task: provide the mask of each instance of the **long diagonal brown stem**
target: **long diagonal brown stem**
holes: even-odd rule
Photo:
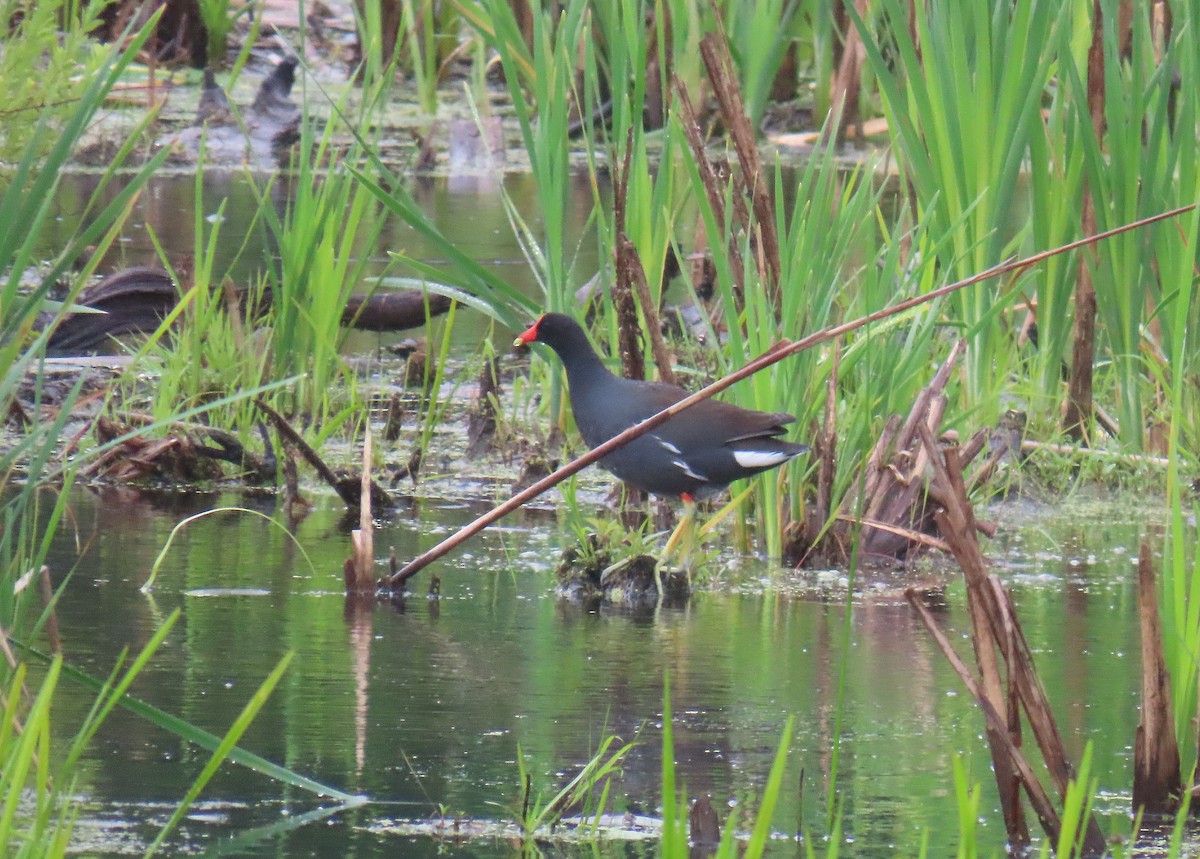
[[[1027,257],[999,264],[980,273],[844,323],[826,328],[795,341],[781,341],[766,353],[739,369],[628,429],[563,466],[472,522],[413,560],[382,582],[388,587],[395,589],[429,564],[440,558],[483,529],[609,453],[659,426],[681,412],[723,391],[736,383],[790,356],[858,329],[938,299],[971,285],[1030,267],[1047,259],[1128,231],[1179,215],[1196,207],[1192,204],[1152,216]]]

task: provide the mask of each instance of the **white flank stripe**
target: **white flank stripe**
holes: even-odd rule
[[[659,443],[664,449],[673,454],[678,454],[681,452],[678,447],[656,435],[651,434],[651,437]]]
[[[697,480],[707,480],[707,478],[702,475],[697,473],[690,468],[687,463],[678,459],[673,460],[673,464],[680,468],[686,476],[690,477]]]
[[[734,450],[734,457],[739,466],[746,468],[767,468],[784,462],[791,458],[791,454],[779,451]]]

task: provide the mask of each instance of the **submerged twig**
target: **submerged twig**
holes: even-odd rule
[[[50,646],[51,653],[55,655],[61,655],[62,650],[56,611],[56,598],[51,578],[50,568],[43,564],[38,573],[41,594],[47,614],[46,623],[46,631]]]
[[[1196,204],[1190,204],[1023,258],[999,264],[977,274],[850,321],[826,328],[795,341],[783,340],[753,361],[617,435],[570,462],[475,520],[411,561],[382,583],[391,588],[399,586],[429,564],[448,553],[467,539],[549,489],[615,450],[659,426],[685,410],[725,390],[734,384],[792,355],[842,336],[850,332],[938,299],[971,285],[1030,267],[1049,258],[1143,226],[1173,217],[1196,208]]]
[[[359,505],[360,483],[358,478],[347,479],[338,476],[280,413],[260,399],[254,398],[253,404],[267,415],[287,444],[299,452],[325,482],[334,489],[347,505],[352,507]],[[373,503],[381,507],[390,507],[394,505],[390,495],[373,481],[362,484],[369,487]]]

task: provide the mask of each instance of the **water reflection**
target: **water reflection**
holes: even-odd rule
[[[980,717],[909,609],[896,597],[863,598],[851,606],[793,598],[783,593],[704,593],[679,610],[588,609],[553,598],[549,571],[563,535],[544,520],[515,520],[502,532],[482,535],[466,554],[438,566],[442,599],[427,599],[425,573],[404,605],[346,604],[340,593],[341,563],[349,549],[332,498],[296,527],[312,568],[282,532],[249,515],[228,513],[197,521],[176,539],[151,596],[137,592],[173,524],[198,509],[248,500],[226,495],[163,496],[78,491],[71,509],[84,553],[64,531],[49,562],[57,574],[76,568],[59,610],[65,645],[73,663],[106,674],[118,647],[143,643],[172,608],[184,612],[179,625],[136,689],[137,696],[219,734],[287,650],[296,654],[290,670],[243,742],[248,749],[343,790],[402,805],[371,805],[312,828],[333,851],[395,856],[396,837],[369,827],[380,819],[420,819],[444,813],[497,820],[518,801],[517,749],[545,792],[561,784],[590,756],[605,731],[640,740],[613,795],[617,812],[657,813],[664,678],[669,677],[679,775],[692,795],[711,794],[722,816],[731,801],[754,807],[789,713],[799,716],[776,828],[824,833],[828,784],[837,757],[837,797],[855,856],[884,856],[932,831],[931,856],[953,851],[952,759],[960,754],[992,797]],[[1118,550],[1138,535],[1133,525],[1071,534],[1048,525],[1015,544],[1002,538],[994,547],[1032,582],[1016,586],[1018,609],[1076,759],[1086,740],[1094,741],[1101,783],[1122,790],[1128,783],[1128,747],[1136,718],[1136,631],[1128,624],[1128,556]],[[208,756],[125,713],[118,713],[86,763],[85,787],[101,806],[142,808],[179,798]],[[190,821],[184,838],[204,842],[313,810],[318,800],[239,767],[225,767],[206,795],[217,803],[246,802],[246,807]],[[419,521],[399,517],[383,527],[376,542],[410,558],[472,516],[462,505],[424,498]],[[969,649],[956,585],[940,618],[961,652]],[[302,833],[271,845],[272,855],[310,855],[312,844]],[[91,699],[78,689],[63,699],[63,724],[71,724]],[[1085,588],[1077,564],[1061,562],[1064,547],[1070,558],[1091,557]],[[779,575],[765,565],[754,575]]]

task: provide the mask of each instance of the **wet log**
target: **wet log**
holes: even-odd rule
[[[180,292],[171,276],[163,270],[145,267],[135,267],[114,272],[81,292],[75,303],[96,312],[72,313],[62,318],[48,339],[48,353],[57,356],[73,356],[94,353],[106,347],[114,338],[131,334],[146,334],[155,331],[179,304]],[[424,325],[427,320],[448,310],[453,300],[441,295],[424,293],[416,289],[376,293],[369,296],[351,296],[343,313],[343,323],[348,326],[371,331],[399,331]]]
[[[294,144],[300,139],[301,109],[291,97],[298,61],[289,56],[281,61],[261,83],[254,100],[249,106],[235,110],[211,73],[206,73],[195,120],[190,126],[163,135],[156,142],[157,147],[170,147],[172,161],[189,164],[197,164],[203,145],[205,163],[210,169],[213,165],[248,166],[269,169],[288,164]]]
[[[155,330],[178,302],[179,294],[174,281],[166,271],[145,267],[135,267],[115,272],[82,291],[76,303],[100,312],[71,314],[63,317],[48,339],[47,352],[52,355],[78,355],[92,353],[104,347],[115,337],[136,333],[147,333]]]
[[[422,326],[429,319],[446,312],[453,301],[444,295],[427,293],[416,290],[402,290],[398,291],[377,292],[368,296],[350,296],[342,317],[343,324],[357,329],[383,332],[403,330]]]

